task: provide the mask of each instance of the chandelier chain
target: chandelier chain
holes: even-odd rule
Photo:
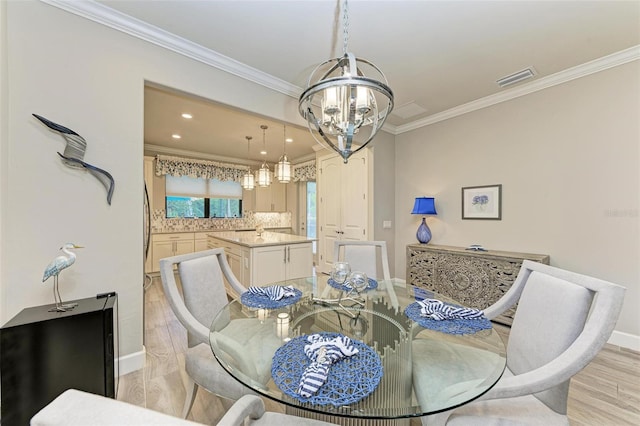
[[[348,51],[349,26],[348,5],[348,0],[344,0],[343,5],[343,55],[347,53]]]

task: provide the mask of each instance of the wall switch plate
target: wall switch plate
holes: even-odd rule
[[[383,221],[383,229],[391,229],[392,225],[392,222],[388,220],[384,220],[386,221]]]

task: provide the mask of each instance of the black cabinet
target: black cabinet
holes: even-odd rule
[[[118,376],[117,295],[110,294],[106,296],[76,300],[78,306],[67,312],[49,312],[53,304],[24,309],[0,329],[1,421],[3,426],[18,425],[28,425],[31,417],[65,390],[73,388],[113,398],[116,396]]]

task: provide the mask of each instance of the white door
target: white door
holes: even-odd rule
[[[319,270],[322,272],[330,272],[333,261],[333,253],[334,241],[339,239],[341,230],[341,206],[342,202],[341,177],[343,162],[341,158],[336,155],[320,159],[320,172],[318,176],[318,200],[320,225],[318,230],[319,250]]]
[[[342,182],[341,219],[341,228],[340,239],[345,240],[368,240],[366,233],[368,214],[368,196],[367,192],[368,184],[368,167],[366,153],[362,151],[355,154],[350,158],[348,163],[343,165],[341,178]]]
[[[369,189],[370,173],[369,168],[370,152],[366,149],[351,157],[346,165],[341,158],[336,155],[324,157],[319,160],[318,191],[319,215],[319,223],[318,234],[320,258],[318,264],[320,272],[330,273],[333,260],[334,241],[339,240],[366,240],[370,238],[367,233],[370,212],[369,205]]]

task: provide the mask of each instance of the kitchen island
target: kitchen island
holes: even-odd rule
[[[274,282],[309,276],[313,275],[313,257],[312,244],[314,240],[309,238],[295,235],[273,232],[263,232],[259,237],[256,231],[224,231],[220,232],[209,232],[208,237],[208,248],[224,248],[228,261],[235,276],[245,287],[254,286],[263,286]],[[238,297],[226,282],[228,295]]]

